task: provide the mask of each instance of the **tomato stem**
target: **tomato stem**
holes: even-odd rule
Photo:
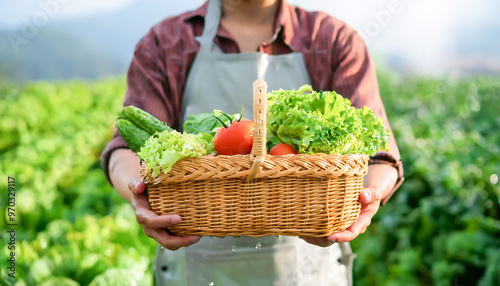
[[[239,122],[240,122],[243,117],[243,106],[242,104],[242,109],[238,120],[236,121]]]
[[[218,117],[214,115],[213,114],[214,118],[216,118],[220,123],[221,121],[221,123],[227,130],[228,126],[223,122],[225,121],[223,121]]]
[[[229,119],[230,120],[230,124],[232,124],[232,120],[233,121],[231,117],[225,113],[221,111],[222,115],[223,115]]]

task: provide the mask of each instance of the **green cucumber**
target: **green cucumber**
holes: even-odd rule
[[[116,123],[117,128],[120,134],[133,152],[138,153],[147,140],[151,137],[151,134],[145,131],[134,125],[131,121],[123,119],[118,119]]]
[[[174,130],[169,127],[166,123],[161,121],[155,117],[143,110],[139,108],[132,106],[127,106],[122,109],[120,116],[124,117],[132,123],[141,129],[147,132],[151,135],[155,134],[157,132],[162,132],[166,130],[170,131]]]

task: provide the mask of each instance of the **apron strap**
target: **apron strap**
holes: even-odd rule
[[[208,5],[205,16],[205,20],[203,32],[201,36],[196,38],[200,44],[200,52],[206,53],[210,53],[213,49],[215,36],[216,36],[220,22],[222,11],[222,7],[221,0],[209,0]]]
[[[346,266],[347,273],[348,277],[348,285],[353,285],[353,261],[357,255],[352,252],[352,248],[348,242],[340,242],[339,245],[342,252],[342,257],[340,262]]]

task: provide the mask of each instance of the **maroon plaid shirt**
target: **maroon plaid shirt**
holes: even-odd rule
[[[297,52],[303,53],[312,86],[316,90],[328,90],[336,92],[351,100],[352,104],[357,107],[368,106],[378,115],[382,117],[388,129],[390,128],[379,93],[374,65],[360,36],[351,28],[344,23],[322,12],[309,12],[297,7],[291,6],[283,0],[278,13],[272,41],[259,46],[258,51],[265,53],[275,55]],[[143,109],[175,128],[179,128],[178,114],[181,110],[182,98],[188,74],[199,47],[194,38],[202,34],[207,3],[198,9],[168,18],[154,26],[138,43],[127,76],[127,88],[123,106],[133,105]],[[399,179],[391,195],[399,186],[403,179],[403,170],[397,145],[391,132],[390,152],[380,152],[371,158],[370,164],[390,164],[398,170]],[[224,27],[220,26],[214,42],[226,53],[240,53],[239,48],[233,37]],[[128,147],[115,128],[114,136],[102,154],[102,164],[107,177],[109,157],[114,149]],[[294,34],[291,18],[293,14],[298,18],[300,34]]]

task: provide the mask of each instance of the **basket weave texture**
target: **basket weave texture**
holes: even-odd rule
[[[147,187],[148,197],[152,210],[158,214],[179,214],[183,221],[168,229],[171,233],[181,236],[192,234],[203,236],[240,236],[244,235],[258,237],[269,235],[304,236],[326,236],[332,233],[344,230],[356,220],[360,211],[359,193],[363,188],[363,179],[368,167],[368,156],[356,154],[322,154],[308,155],[302,154],[277,156],[267,155],[265,147],[266,140],[267,86],[264,81],[258,80],[254,83],[254,142],[251,154],[228,156],[223,155],[188,158],[178,161],[169,172],[153,177],[145,162],[141,163],[141,176]]]

